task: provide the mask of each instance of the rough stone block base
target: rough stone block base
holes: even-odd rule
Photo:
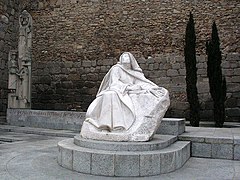
[[[163,118],[163,119],[158,130],[157,131],[158,134],[177,135],[175,136],[182,134],[185,130],[185,119],[183,118]]]

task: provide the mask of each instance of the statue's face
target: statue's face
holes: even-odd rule
[[[28,23],[28,17],[24,16],[21,16],[20,19],[22,26],[26,26]]]
[[[130,64],[131,62],[130,58],[128,54],[123,54],[122,57],[122,63],[125,64]]]
[[[16,60],[16,54],[14,52],[11,56],[11,60],[14,60],[12,61]]]

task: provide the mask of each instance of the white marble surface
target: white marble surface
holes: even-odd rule
[[[151,139],[158,128],[163,117],[170,103],[168,91],[163,88],[158,86],[144,77],[144,75],[136,60],[131,53],[126,52],[121,55],[118,64],[114,65],[106,75],[102,82],[95,100],[91,104],[87,110],[86,119],[83,124],[81,131],[81,136],[85,138],[101,140],[116,141],[147,141]]]

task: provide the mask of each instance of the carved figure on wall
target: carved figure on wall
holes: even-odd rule
[[[18,44],[19,62],[19,67],[23,66],[22,65],[22,63],[29,63],[27,62],[31,61],[31,57],[32,39],[32,18],[30,14],[25,10],[24,10],[20,16],[19,19],[19,27],[20,25],[19,32],[19,40]]]
[[[19,87],[18,91],[17,92],[18,97],[22,102],[22,103],[26,104],[30,103],[30,93],[28,87],[29,89],[29,71],[28,67],[24,67],[19,71],[18,75],[20,80],[18,85]]]
[[[13,50],[9,52],[9,81],[8,88],[10,89],[11,93],[9,93],[8,102],[8,107],[11,108],[31,108],[31,59],[32,37],[32,18],[30,14],[25,10],[24,10],[19,17],[19,32],[18,51]]]
[[[9,74],[8,89],[12,91],[10,92],[16,91],[17,87],[17,78],[18,80],[17,74],[19,69],[18,66],[18,55],[16,50],[10,50],[9,54],[9,58],[7,59],[9,59],[8,64]]]
[[[168,91],[163,88],[158,86],[146,78],[133,55],[128,52],[126,52],[121,55],[118,63],[111,68],[104,78],[101,84],[95,100],[90,105],[87,111],[85,120],[81,130],[81,136],[85,138],[102,140],[117,141],[147,141],[152,138],[158,127],[170,103]]]

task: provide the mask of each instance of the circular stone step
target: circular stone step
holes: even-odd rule
[[[58,142],[58,164],[65,168],[82,173],[102,176],[106,176],[129,177],[139,177],[148,176],[159,175],[163,173],[168,173],[176,170],[183,166],[190,156],[190,142],[186,141],[178,141],[174,143],[166,148],[160,150],[146,151],[114,151],[100,150],[81,147],[75,144],[73,138]]]
[[[165,148],[166,147],[167,147],[176,141],[177,141],[177,136],[167,135],[155,135],[153,139],[151,141],[145,142],[120,142],[102,141],[94,140],[82,138],[80,135],[78,135],[74,137],[74,144],[75,144],[82,147],[93,149],[103,150],[114,151],[151,151]]]

